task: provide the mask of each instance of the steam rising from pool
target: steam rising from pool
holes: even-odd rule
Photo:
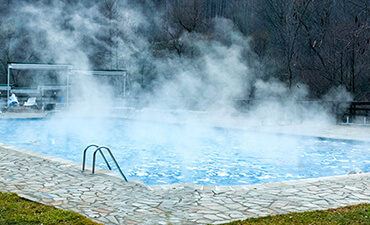
[[[74,142],[80,144],[73,151],[79,151],[91,143],[106,145],[123,152],[125,168],[135,177],[147,173],[149,169],[160,170],[175,167],[178,181],[190,182],[188,175],[207,171],[220,177],[234,177],[242,173],[249,177],[250,170],[241,172],[245,166],[249,166],[255,161],[255,157],[278,162],[286,168],[282,176],[288,176],[290,165],[303,165],[301,159],[303,151],[299,146],[300,140],[262,133],[238,133],[234,136],[223,130],[211,127],[218,124],[225,126],[236,124],[241,120],[248,120],[263,126],[284,126],[294,123],[323,125],[334,122],[332,115],[326,108],[318,104],[303,105],[300,100],[308,98],[308,91],[304,84],[296,84],[290,90],[283,82],[264,78],[269,75],[261,69],[257,61],[247,64],[244,60],[245,55],[253,57],[248,44],[249,40],[237,31],[231,21],[222,18],[216,21],[218,40],[209,40],[196,33],[187,33],[187,40],[193,41],[195,54],[193,58],[179,57],[155,58],[149,46],[149,41],[137,32],[139,27],[150,26],[140,11],[129,6],[126,1],[119,1],[128,9],[119,16],[124,17],[126,22],[121,24],[126,32],[124,38],[115,40],[118,44],[117,55],[120,62],[124,62],[124,68],[117,68],[110,65],[101,65],[107,69],[127,69],[131,78],[146,77],[140,68],[145,61],[156,76],[153,87],[145,89],[132,79],[128,95],[124,99],[117,100],[110,83],[103,83],[92,76],[74,76],[73,81],[74,88],[71,94],[74,98],[68,110],[42,123],[40,134],[42,140],[39,140],[32,126],[40,121],[31,121],[27,128],[10,130],[15,137],[21,137],[33,149],[32,143],[39,143],[44,152],[54,149],[70,149],[70,143]],[[102,18],[97,5],[77,3],[69,13],[67,24],[71,29],[60,29],[60,18],[65,18],[64,3],[60,1],[54,1],[47,5],[40,3],[30,4],[17,2],[17,13],[9,17],[9,21],[26,30],[33,38],[33,45],[39,45],[40,62],[70,63],[77,69],[92,69],[88,55],[96,54],[96,61],[104,53],[91,53],[86,43],[105,44],[97,38],[96,32],[102,29],[102,22],[107,18]],[[326,99],[333,99],[338,96],[347,100],[352,98],[341,88],[328,92]],[[241,112],[236,105],[239,99],[248,99],[252,95],[254,99],[246,112]],[[146,161],[156,157],[158,152],[171,160],[166,163],[154,162],[154,168]],[[224,168],[217,171],[203,170],[202,165],[207,164],[208,160]],[[140,166],[132,164],[134,160],[128,160],[135,154],[146,164]],[[137,122],[119,123],[113,117],[133,118]],[[241,159],[233,162],[223,161],[226,155]],[[226,147],[216,148],[219,152],[213,152],[214,147],[220,143]],[[267,173],[260,175],[267,179],[274,176]],[[263,171],[262,166],[255,166],[255,172]],[[189,163],[187,167],[172,161]],[[246,123],[243,128],[251,128],[251,124]],[[209,158],[200,158],[200,154],[205,154]],[[168,125],[167,122],[176,123],[181,125]],[[231,172],[226,169],[230,167],[236,168]],[[213,183],[209,180],[198,182]],[[181,180],[178,176],[183,176],[185,180]],[[160,146],[165,146],[163,153]],[[119,144],[125,142],[124,148]],[[162,172],[164,177],[170,175]]]
[[[312,104],[308,107],[302,105],[300,100],[309,98],[307,89],[304,84],[297,83],[289,89],[285,84],[277,80],[266,79],[269,75],[254,58],[249,48],[249,39],[241,34],[230,20],[219,18],[215,20],[215,36],[212,40],[195,32],[182,34],[192,43],[194,53],[192,57],[180,57],[173,55],[161,58],[153,56],[153,52],[146,37],[140,34],[138,30],[152,26],[138,8],[134,8],[126,1],[118,1],[124,11],[117,12],[123,23],[118,25],[126,32],[113,40],[116,44],[116,62],[101,64],[100,69],[127,69],[130,80],[125,100],[118,100],[109,83],[104,83],[92,76],[84,76],[76,75],[71,78],[74,86],[71,95],[74,96],[71,114],[75,116],[92,114],[96,117],[105,116],[115,107],[129,107],[168,110],[198,111],[207,112],[207,117],[213,119],[223,118],[228,119],[241,116],[237,104],[238,100],[253,97],[255,101],[248,110],[247,117],[263,121],[268,120],[311,121],[316,120],[321,123],[332,122],[331,115],[320,105]],[[72,4],[62,1],[55,1],[45,4],[41,1],[37,3],[14,2],[10,10],[17,10],[17,13],[11,14],[6,22],[10,23],[26,31],[33,39],[31,45],[40,46],[37,53],[40,62],[70,63],[77,69],[93,69],[90,61],[94,61],[94,65],[108,61],[105,52],[92,52],[91,45],[101,45],[103,49],[110,49],[106,42],[99,37],[99,33],[106,28],[110,21],[102,15],[100,3],[78,1]],[[325,98],[339,100],[337,97],[347,100],[351,97],[341,88],[330,90]],[[151,15],[156,26],[162,27],[161,12]],[[152,87],[142,87],[138,80],[152,79],[155,75],[155,82],[151,82]],[[182,113],[178,120],[186,120],[194,115]],[[148,118],[148,112],[143,117]],[[244,60],[248,56],[248,63]],[[151,73],[143,71],[149,69]],[[66,79],[60,76],[60,80]]]

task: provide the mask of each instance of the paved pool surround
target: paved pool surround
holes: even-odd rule
[[[14,192],[27,199],[60,208],[77,212],[95,221],[107,224],[207,224],[219,224],[251,217],[258,217],[276,214],[333,208],[362,203],[370,203],[370,173],[349,175],[254,185],[232,186],[206,186],[190,184],[159,185],[147,186],[138,181],[125,182],[116,172],[100,169],[92,176],[90,166],[86,172],[81,172],[81,164],[74,162],[3,144],[0,144],[0,192]]]

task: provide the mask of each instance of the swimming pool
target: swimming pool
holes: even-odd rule
[[[169,124],[119,119],[100,119],[51,118],[47,119],[26,119],[0,120],[0,142],[19,147],[82,163],[82,151],[87,145],[94,143],[110,147],[123,171],[129,179],[138,179],[149,185],[156,184],[187,183],[214,185],[234,185],[264,183],[348,174],[352,170],[370,172],[370,162],[369,157],[370,145],[364,142],[358,142],[284,135],[202,126],[195,124]],[[97,166],[105,168],[103,161],[98,157]],[[88,156],[87,163],[91,165],[92,151]]]

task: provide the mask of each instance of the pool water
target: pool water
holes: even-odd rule
[[[87,145],[94,143],[107,146],[111,149],[127,178],[141,180],[148,185],[159,184],[186,183],[213,185],[234,185],[264,183],[347,174],[351,171],[357,171],[370,172],[370,162],[369,157],[370,147],[368,143],[317,138],[294,136],[248,131],[239,129],[228,129],[202,126],[198,124],[169,124],[119,119],[87,119],[65,118],[51,118],[44,119],[0,120],[0,142],[7,144],[82,163],[82,151]],[[97,166],[107,168],[98,154]],[[92,149],[88,152],[87,163],[91,165]]]

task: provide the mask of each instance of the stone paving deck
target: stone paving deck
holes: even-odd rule
[[[370,173],[359,174],[266,184],[239,186],[203,186],[188,184],[146,186],[138,182],[131,181],[126,183],[117,174],[100,168],[94,176],[87,172],[81,173],[81,164],[6,145],[0,143],[0,191],[17,193],[22,197],[38,202],[77,212],[98,222],[106,224],[205,224],[209,223],[218,224],[251,217],[257,217],[284,213],[333,208],[343,206],[362,203],[370,203]]]

